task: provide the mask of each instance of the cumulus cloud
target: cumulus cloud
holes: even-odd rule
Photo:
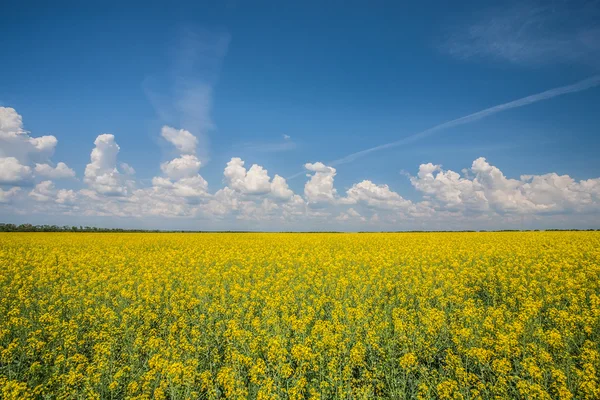
[[[171,179],[175,180],[179,179],[192,177],[197,174],[201,166],[201,162],[195,156],[191,155],[184,155],[182,156],[161,164],[161,170]]]
[[[54,196],[54,183],[48,180],[38,183],[34,188],[29,194],[35,201],[42,202],[47,202],[53,200]]]
[[[143,208],[154,215],[166,214],[176,216],[189,215],[194,213],[194,208],[190,205],[198,203],[209,197],[207,181],[199,173],[202,163],[196,155],[198,140],[193,134],[184,129],[177,129],[164,125],[160,135],[173,145],[181,155],[169,161],[163,162],[160,166],[163,175],[152,178],[152,188],[136,191],[132,201],[138,203],[144,203]]]
[[[21,164],[17,158],[13,157],[2,157],[0,160],[0,184],[9,184],[16,185],[24,183],[32,178],[32,171],[30,167],[25,165]]]
[[[91,161],[86,167],[84,175],[84,182],[88,184],[92,189],[101,194],[115,196],[126,196],[133,185],[133,182],[120,173],[117,167],[117,158],[120,148],[116,142],[113,134],[100,134],[94,142],[95,146],[91,153]]]
[[[289,187],[284,177],[282,177],[276,174],[273,179],[271,183],[271,193],[275,198],[283,200],[287,200],[291,199],[294,195],[293,191]]]
[[[554,173],[542,175],[524,175],[517,179],[507,178],[500,169],[488,163],[486,159],[482,157],[473,161],[469,171],[474,177],[464,177],[453,171],[445,171],[438,165],[422,164],[416,177],[411,177],[411,182],[416,189],[422,192],[436,204],[438,208],[468,212],[491,212],[499,214],[514,213],[518,214],[537,213],[587,212],[600,210],[600,179],[590,179],[578,182],[567,175],[560,176]]]
[[[228,162],[224,172],[225,178],[229,187],[245,194],[265,194],[269,193],[271,189],[270,178],[266,169],[254,163],[248,171],[244,166],[244,162],[241,158],[234,157]]]
[[[22,116],[18,114],[14,108],[6,107],[0,107],[0,137],[5,138],[14,137],[20,135],[25,135],[26,133],[23,128]]]
[[[297,227],[302,225],[311,229],[327,229],[346,226],[397,226],[425,229],[462,228],[477,224],[484,229],[492,220],[510,225],[527,215],[539,220],[556,216],[566,217],[591,215],[597,217],[600,212],[600,177],[577,181],[569,176],[554,173],[509,177],[484,158],[478,158],[461,174],[432,163],[421,164],[416,175],[410,177],[410,183],[423,198],[409,200],[393,190],[386,184],[365,180],[355,183],[341,196],[333,185],[337,169],[321,162],[304,164],[307,175],[303,195],[295,194],[284,178],[276,174],[272,178],[265,167],[253,163],[248,169],[242,158],[232,157],[223,170],[225,186],[211,193],[207,182],[199,173],[203,163],[198,157],[198,143],[189,131],[164,126],[160,134],[178,150],[178,157],[160,164],[161,174],[153,178],[151,186],[136,187],[134,179],[135,170],[126,163],[118,162],[119,147],[113,134],[102,134],[97,137],[84,173],[86,188],[80,190],[56,188],[54,180],[74,177],[76,173],[63,162],[53,163],[48,157],[57,143],[49,137],[31,138],[23,128],[21,117],[11,109],[3,109],[0,128],[1,142],[11,144],[0,149],[0,200],[4,209],[41,212],[88,216],[137,217],[153,216],[213,220],[217,224],[250,221],[258,227]],[[19,185],[33,185],[26,195],[21,195]]]
[[[49,160],[53,153],[58,142],[55,136],[50,135],[38,137],[33,137],[24,129],[22,116],[18,114],[14,108],[6,107],[0,107],[0,184],[25,185],[30,183],[36,175],[47,177],[63,177],[75,175],[73,171],[64,163],[58,163],[56,168],[51,167]]]
[[[355,184],[349,189],[347,191],[347,196],[343,200],[344,203],[351,204],[363,203],[371,207],[385,209],[397,209],[402,208],[406,209],[412,205],[411,201],[405,199],[397,193],[393,191],[386,185],[377,185],[368,180],[363,180],[362,182]]]
[[[227,163],[224,173],[226,186],[216,192],[204,207],[204,212],[209,215],[221,217],[231,214],[238,220],[274,220],[285,221],[293,219],[302,214],[305,202],[301,197],[294,194],[283,177],[277,175],[271,180],[266,169],[259,165],[255,164],[248,169],[244,168],[245,163],[242,159],[234,157]]]
[[[232,211],[237,210],[240,201],[239,197],[239,193],[229,187],[225,187],[218,190],[207,203],[204,209],[209,215],[222,216],[227,214]]]
[[[20,163],[27,164],[37,161],[45,161],[52,156],[58,141],[54,136],[50,135],[38,137],[30,137],[28,132],[24,130],[23,126],[22,117],[18,114],[14,108],[6,107],[0,107],[0,157],[15,157]]]
[[[363,216],[357,211],[353,208],[350,208],[344,212],[341,212],[336,218],[337,221],[342,222],[354,220],[355,221],[366,222],[367,219]]]
[[[20,192],[21,188],[17,187],[13,187],[13,188],[6,190],[4,190],[0,188],[0,203],[10,203],[13,198]]]
[[[196,137],[191,133],[184,129],[176,129],[172,127],[164,125],[161,131],[161,136],[175,146],[177,150],[184,154],[195,154],[198,141]]]
[[[435,165],[430,163],[420,165],[418,173],[416,177],[411,177],[411,182],[414,187],[425,194],[427,198],[431,198],[442,204],[448,209],[475,209],[481,211],[487,210],[489,206],[486,198],[478,183],[467,178],[463,178],[457,173],[453,171],[446,171],[442,170],[440,165]]]
[[[160,134],[175,147],[181,155],[169,161],[163,162],[160,166],[164,176],[160,176],[152,178],[152,188],[148,190],[140,190],[136,192],[134,198],[134,202],[146,202],[145,207],[152,203],[151,213],[155,214],[166,211],[171,215],[179,215],[194,214],[194,209],[189,205],[198,203],[209,197],[207,181],[199,173],[202,163],[195,154],[197,150],[198,141],[196,137],[185,129],[177,129],[164,125]]]
[[[169,196],[178,196],[184,198],[189,198],[208,197],[208,183],[203,177],[198,174],[194,176],[182,177],[174,181],[168,178],[154,177],[152,183],[155,188],[169,189],[170,191]]]
[[[336,169],[319,162],[314,163],[306,163],[304,168],[314,174],[307,174],[310,178],[308,182],[305,184],[304,191],[305,197],[309,204],[330,203],[334,203],[336,200],[337,192],[334,186],[334,178],[336,174]]]
[[[523,183],[522,190],[526,198],[543,210],[554,211],[569,210],[578,211],[595,210],[600,209],[600,178],[584,180],[578,182],[566,174],[561,176],[555,173],[541,175],[523,175],[520,179]]]
[[[54,167],[48,164],[43,164],[37,163],[35,167],[35,173],[40,176],[54,179],[71,178],[75,177],[75,171],[67,166],[64,162],[60,162]]]
[[[356,209],[350,208],[347,210],[347,214],[351,216],[352,217],[359,218],[363,218],[360,214],[360,213],[355,210]]]
[[[76,203],[78,198],[78,197],[77,193],[73,190],[60,189],[57,193],[56,196],[56,203],[61,204],[68,205],[72,205]]]
[[[123,162],[122,161],[119,165],[122,172],[127,175],[135,175],[135,169],[128,164]]]
[[[283,177],[275,175],[272,181],[268,174],[268,171],[259,165],[254,164],[247,170],[244,166],[245,162],[240,158],[234,157],[228,162],[224,171],[225,180],[228,187],[240,193],[247,195],[269,195],[279,200],[290,200],[294,194]]]
[[[182,197],[189,198],[207,196],[208,184],[201,175],[197,175],[192,177],[183,178],[177,181],[173,184],[174,194]]]

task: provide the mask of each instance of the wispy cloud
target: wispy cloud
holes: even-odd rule
[[[521,2],[512,6],[487,10],[478,16],[477,20],[458,28],[442,46],[442,50],[458,58],[488,58],[507,61],[514,64],[535,66],[552,63],[579,63],[600,66],[600,7],[598,1],[545,1],[543,2]]]
[[[538,147],[542,145],[546,145],[555,144],[557,140],[553,140],[545,138],[540,138],[535,140],[513,141],[500,143],[482,144],[448,144],[441,146],[430,146],[411,149],[411,153],[429,155],[436,153],[475,153],[479,155],[484,155],[488,153],[510,150],[527,147]]]
[[[347,163],[373,152],[399,146],[417,141],[433,134],[439,131],[476,121],[498,113],[512,109],[517,108],[566,94],[578,92],[595,87],[600,85],[600,74],[574,84],[551,89],[546,91],[485,109],[478,112],[443,123],[400,140],[377,146],[357,152],[333,161],[328,164],[337,165]]]
[[[212,130],[214,126],[211,116],[213,89],[216,84],[221,66],[229,45],[230,37],[228,33],[206,31],[186,26],[180,30],[177,40],[170,55],[172,67],[169,74],[161,77],[153,76],[146,79],[143,86],[148,98],[154,107],[161,123],[170,125],[190,132],[198,138],[198,157],[204,161],[208,158],[208,132]]]
[[[565,94],[583,91],[600,85],[600,74],[570,85],[555,88],[519,99],[491,107],[438,125],[396,141],[384,144],[353,153],[339,159],[332,161],[326,164],[334,166],[351,162],[374,152],[404,145],[412,143],[446,129],[462,125],[482,119],[501,112],[539,102],[544,100],[548,100]],[[303,171],[287,178],[290,179],[303,175]]]

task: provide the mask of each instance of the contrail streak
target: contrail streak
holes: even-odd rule
[[[333,166],[348,163],[374,152],[407,144],[414,142],[431,135],[442,130],[476,121],[504,111],[524,106],[566,94],[578,92],[592,88],[600,85],[600,75],[596,75],[576,83],[569,85],[551,89],[537,94],[532,95],[506,103],[498,105],[449,121],[443,123],[396,141],[380,145],[350,154],[345,157],[326,163]],[[291,179],[304,174],[304,172],[300,172],[287,178]]]

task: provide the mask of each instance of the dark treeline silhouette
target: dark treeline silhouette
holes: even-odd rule
[[[20,225],[12,224],[0,223],[0,232],[162,232],[159,230],[125,229],[117,228],[102,228],[86,226],[73,226],[43,225],[21,224]]]
[[[69,226],[20,224],[0,223],[0,232],[112,232],[145,233],[157,233],[161,232],[166,233],[212,233],[216,232],[231,233],[249,233],[257,231],[213,231],[191,230],[162,230],[156,229],[152,230],[144,229],[101,228],[86,226]],[[600,229],[552,229],[538,230],[540,229],[528,230],[506,229],[504,230],[490,230],[489,232],[518,232],[539,231],[600,231]],[[392,233],[396,232],[413,233],[438,232],[488,232],[487,230],[462,230],[458,231],[444,230],[433,230],[429,231],[423,230],[411,230],[409,231],[386,231],[381,233]],[[293,233],[344,233],[337,231],[319,231],[311,232],[290,232]],[[360,233],[369,233],[362,230]]]

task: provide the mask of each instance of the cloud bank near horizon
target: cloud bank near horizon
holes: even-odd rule
[[[322,162],[305,163],[306,179],[302,193],[294,193],[283,176],[271,173],[259,164],[249,165],[239,157],[232,157],[223,170],[223,186],[213,191],[200,173],[204,163],[197,157],[199,142],[191,132],[179,127],[163,126],[159,135],[170,145],[176,156],[160,165],[161,174],[153,177],[150,185],[142,185],[133,167],[119,159],[120,147],[114,134],[102,133],[96,139],[80,182],[76,181],[76,172],[62,162],[54,163],[51,157],[59,140],[53,136],[32,137],[23,127],[22,117],[12,108],[0,106],[0,172],[0,207],[5,215],[17,215],[23,218],[33,215],[41,215],[60,221],[66,218],[113,218],[208,221],[215,227],[251,226],[261,230],[266,226],[282,229],[347,229],[382,230],[420,227],[426,229],[473,227],[514,226],[527,218],[532,224],[580,222],[585,225],[600,221],[600,177],[581,180],[551,172],[541,175],[523,175],[517,178],[509,178],[498,168],[482,157],[475,159],[462,174],[430,162],[415,167],[415,174],[409,176],[410,183],[420,196],[420,200],[410,200],[384,183],[363,180],[342,191],[335,186],[336,167]],[[67,184],[79,183],[80,188],[60,187]]]

